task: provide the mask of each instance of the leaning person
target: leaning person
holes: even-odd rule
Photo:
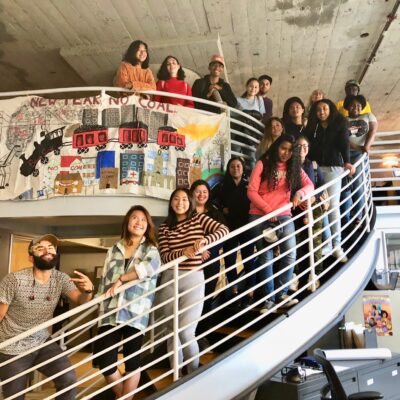
[[[135,91],[150,90],[156,90],[156,83],[152,72],[149,67],[149,61],[148,48],[147,44],[140,40],[137,40],[132,42],[127,50],[119,67],[114,82],[115,86],[124,88]]]
[[[178,343],[179,349],[179,363],[191,359],[187,364],[187,370],[189,374],[199,367],[199,347],[195,335],[198,322],[202,312],[204,295],[204,274],[202,269],[192,270],[202,265],[203,259],[199,249],[221,238],[229,233],[228,227],[214,220],[203,213],[199,214],[194,212],[190,190],[179,188],[172,193],[169,201],[168,216],[159,229],[159,249],[163,263],[167,263],[186,255],[186,260],[180,263],[178,267],[179,283],[178,287],[179,295],[179,327],[184,327],[179,333]],[[174,285],[171,283],[161,290],[158,304],[174,298]],[[163,271],[160,286],[174,279],[174,267]],[[173,302],[169,301],[163,308],[164,315],[169,316],[173,315]],[[167,335],[173,331],[173,320],[171,319],[166,323]],[[173,351],[173,338],[169,338],[167,342],[168,353]],[[174,364],[171,356],[171,366]]]
[[[124,218],[122,225],[121,239],[108,251],[103,270],[102,278],[97,295],[107,294],[113,296],[108,298],[101,304],[100,315],[107,314],[114,309],[126,304],[124,308],[103,318],[100,322],[99,335],[107,332],[118,326],[119,328],[100,338],[94,343],[94,354],[102,351],[124,339],[133,338],[122,345],[124,358],[140,350],[143,343],[144,331],[148,325],[150,310],[153,304],[154,292],[145,297],[138,298],[156,288],[157,274],[161,261],[157,248],[155,228],[150,213],[143,207],[138,205],[130,208]],[[125,362],[125,374],[133,373],[130,377],[112,387],[115,394],[119,397],[126,396],[137,388],[140,380],[140,353]],[[101,369],[117,362],[118,346],[94,359],[93,364]],[[118,368],[115,366],[102,372],[108,385],[121,379],[122,375]],[[138,280],[137,284],[116,295],[116,290],[123,284],[134,280]],[[124,399],[132,399],[134,396],[129,396]]]
[[[314,188],[310,179],[302,169],[299,157],[299,152],[294,137],[290,135],[284,134],[275,141],[265,155],[258,161],[251,175],[247,193],[251,203],[249,213],[249,221],[252,222],[291,203],[295,209]],[[274,263],[272,248],[258,255],[257,267],[262,267],[258,274],[264,283],[262,288],[263,295],[268,296],[259,313],[265,313],[275,307],[276,303],[281,303],[283,307],[289,307],[298,303],[298,299],[290,298],[288,294],[289,284],[293,274],[293,265],[296,260],[296,240],[294,234],[295,228],[290,209],[286,209],[268,220],[251,228],[251,234],[253,238],[260,237],[255,243],[257,251],[261,251],[268,245],[262,236],[263,232],[271,226],[285,224],[276,233],[277,239],[285,239],[279,246],[282,255],[279,264]],[[278,290],[276,294],[273,274],[280,272],[276,279]],[[252,303],[254,294],[252,290],[248,295]],[[247,290],[252,287],[248,284]],[[247,280],[251,282],[251,277]]]
[[[73,302],[81,304],[90,300],[93,295],[93,284],[87,276],[77,271],[78,278],[71,279],[68,275],[56,269],[60,257],[57,252],[58,240],[54,235],[48,234],[31,240],[28,249],[29,261],[33,264],[33,268],[27,268],[6,275],[0,283],[0,343],[15,337],[51,319],[61,295],[65,295]],[[43,362],[61,354],[62,350],[57,343],[52,343],[40,349],[34,349],[48,340],[50,332],[45,328],[14,343],[0,349],[0,364],[30,350],[32,352],[0,368],[0,380],[4,381]],[[45,365],[36,369],[48,377],[72,367],[67,357],[63,356]],[[2,386],[3,395],[7,398],[25,389],[30,374],[26,374]],[[76,376],[73,369],[53,379],[57,392],[72,385],[76,382]],[[72,389],[57,396],[57,399],[70,400],[76,400],[76,388]],[[22,400],[26,397],[22,395],[14,398]]]

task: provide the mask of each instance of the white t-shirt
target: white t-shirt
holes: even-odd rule
[[[265,114],[265,108],[263,99],[259,96],[255,96],[252,100],[241,97],[237,97],[237,100],[238,104],[237,108],[241,110],[254,110],[260,112],[262,115]]]
[[[371,113],[367,113],[363,114],[356,118],[347,117],[348,123],[349,141],[353,144],[360,146],[364,146],[366,139],[369,129],[369,122],[377,122],[376,117]]]

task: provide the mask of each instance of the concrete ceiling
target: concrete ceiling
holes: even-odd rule
[[[149,44],[152,64],[160,64],[166,55],[172,54],[178,57],[182,65],[202,75],[206,73],[210,55],[222,52],[226,58],[228,78],[236,94],[242,93],[246,79],[266,72],[273,77],[271,95],[276,105],[273,113],[280,115],[285,99],[296,94],[306,102],[313,88],[321,88],[334,101],[343,98],[343,86],[347,79],[362,79],[362,88],[380,122],[380,130],[394,130],[400,128],[400,21],[392,16],[400,0],[155,0],[0,0],[0,91],[20,90],[93,85],[110,86],[122,54],[132,40],[140,38]]]

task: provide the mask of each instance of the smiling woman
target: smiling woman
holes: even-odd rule
[[[158,80],[156,85],[158,91],[161,91],[179,94],[188,96],[192,96],[192,90],[189,84],[184,81],[185,77],[185,73],[177,58],[173,56],[167,56],[161,65],[157,75]],[[172,97],[165,97],[157,95],[154,99],[158,102],[185,106],[193,108],[195,104],[190,100],[180,99]]]
[[[139,298],[156,287],[157,273],[161,263],[156,244],[154,224],[148,211],[143,206],[134,206],[126,213],[122,226],[121,239],[108,251],[103,270],[102,278],[97,295],[105,294],[112,295],[101,304],[100,314],[104,314],[123,304],[129,303],[128,305],[116,313],[109,315],[101,320],[98,335],[104,334],[114,327],[122,324],[121,328],[97,340],[94,345],[94,353],[98,353],[123,339],[129,337],[133,338],[123,345],[123,352],[125,357],[137,351],[141,348],[143,340],[143,330],[148,326],[149,314],[145,312],[151,309],[154,295],[150,294],[146,297]],[[136,388],[140,379],[140,370],[124,381],[113,386],[113,390],[118,397],[128,394]],[[117,361],[118,347],[114,348],[94,359],[92,363],[102,369]],[[122,375],[116,366],[103,372],[107,383],[112,383],[120,379]],[[139,355],[126,361],[125,368],[126,373],[136,371],[139,367]],[[134,280],[138,280],[137,284],[116,295],[116,290],[125,283]],[[137,309],[141,309],[139,319]],[[129,321],[126,325],[122,323]]]
[[[192,372],[199,367],[199,347],[195,337],[195,333],[197,325],[196,321],[200,318],[203,306],[202,301],[204,297],[204,272],[200,269],[194,269],[201,266],[203,262],[203,255],[200,249],[229,233],[228,227],[214,220],[203,213],[194,213],[190,191],[183,188],[178,188],[171,194],[167,219],[159,228],[159,245],[162,262],[167,263],[183,256],[188,258],[179,264],[179,292],[180,296],[179,307],[184,311],[179,314],[179,326],[187,326],[179,332],[179,345],[188,344],[179,350],[179,365],[185,360],[191,359],[187,365],[188,373]],[[160,291],[158,303],[162,303],[174,296],[174,286],[170,284]],[[169,283],[175,274],[173,268],[165,270],[162,274],[160,286]],[[173,302],[168,302],[163,308],[163,313],[168,316],[173,314]],[[171,318],[166,324],[166,336],[173,331],[173,321]],[[173,351],[173,337],[167,341],[168,353]],[[170,361],[173,366],[173,356]],[[206,197],[201,194],[201,198]]]
[[[152,72],[149,68],[149,61],[148,48],[147,44],[140,40],[137,40],[132,42],[125,54],[116,74],[114,85],[117,86],[132,90],[155,90],[156,88],[155,81]]]

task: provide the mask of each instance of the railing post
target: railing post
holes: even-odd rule
[[[366,224],[367,232],[369,233],[371,229],[370,226],[370,217],[368,207],[369,209],[369,199],[367,195],[368,191],[367,178],[367,174],[365,173],[365,169],[368,164],[366,161],[368,158],[363,155],[362,162],[362,167],[363,187],[364,204],[366,219]]]
[[[150,331],[150,341],[152,345],[150,349],[150,353],[153,353],[154,351],[154,344],[155,336],[154,321],[155,323],[154,311],[151,311],[150,316],[150,326],[152,327]]]
[[[311,290],[313,293],[316,289],[316,285],[315,280],[316,282],[315,269],[314,247],[313,234],[313,226],[314,222],[312,205],[311,200],[311,198],[308,198],[306,202],[307,202],[307,207],[308,229],[308,234],[309,240],[308,244],[309,252],[310,270],[310,274],[312,281]]]
[[[178,316],[179,308],[179,271],[178,264],[174,264],[174,280],[173,284],[174,290],[173,313],[173,380],[176,381],[179,379],[179,331],[178,333],[179,327],[179,314]]]

